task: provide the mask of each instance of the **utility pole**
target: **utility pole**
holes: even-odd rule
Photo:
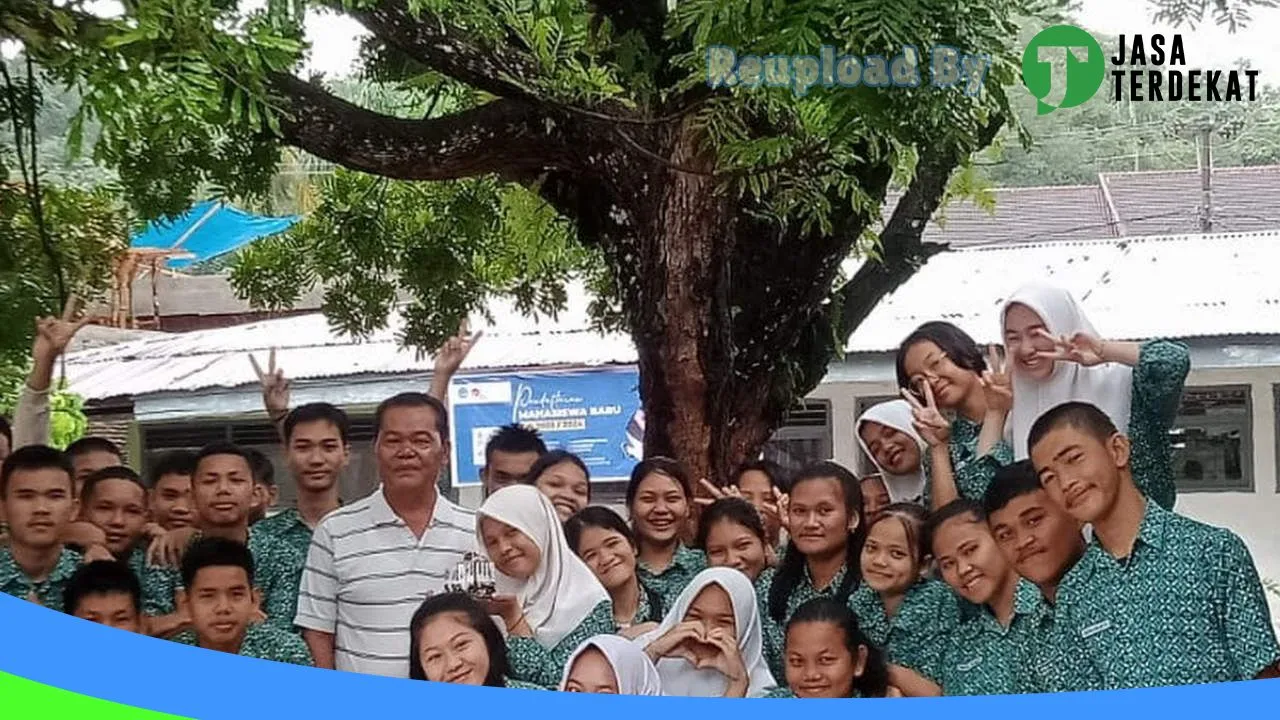
[[[1199,210],[1199,227],[1201,232],[1207,233],[1212,232],[1213,227],[1212,198],[1212,139],[1214,127],[1207,123],[1199,128],[1197,139],[1202,198]]]

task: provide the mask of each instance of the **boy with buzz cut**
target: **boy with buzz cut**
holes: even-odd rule
[[[64,608],[66,613],[85,620],[134,633],[140,633],[142,629],[141,587],[137,578],[128,567],[117,561],[100,560],[81,566],[69,580],[64,591]]]
[[[1051,634],[1037,647],[1034,667],[1043,677],[1044,690],[1149,687],[1280,677],[1280,651],[1257,570],[1244,543],[1234,533],[1177,515],[1148,500],[1137,487],[1130,463],[1130,443],[1104,412],[1087,403],[1069,402],[1049,410],[1032,425],[1028,441],[1031,460],[1048,495],[1079,523],[1092,525],[1093,539],[1057,590],[1057,608],[1071,611],[1056,613]]]
[[[1059,585],[1084,554],[1086,547],[1082,525],[1048,495],[1030,460],[1023,460],[998,469],[983,499],[983,507],[993,538],[1006,558],[1019,574],[1036,585],[1049,606],[1055,603]]]
[[[340,507],[339,480],[350,459],[349,432],[349,419],[344,411],[328,403],[310,403],[299,406],[288,413],[282,423],[282,436],[284,440],[287,466],[294,480],[297,496],[296,507],[284,510],[256,524],[254,528],[294,548],[304,557],[309,549],[314,529],[325,516]]]
[[[77,509],[71,465],[64,454],[53,448],[41,445],[29,445],[12,452],[0,466],[0,507],[10,531],[9,546],[0,550],[0,592],[34,602],[62,612],[65,586],[81,563],[81,555],[65,547],[62,538]]]
[[[186,590],[184,603],[192,619],[193,629],[176,637],[176,641],[218,651],[266,660],[309,666],[313,664],[309,650],[300,637],[265,623],[257,623],[261,594],[253,582],[255,571],[253,555],[244,544],[224,538],[211,537],[198,540],[187,550],[182,563],[182,581]]]

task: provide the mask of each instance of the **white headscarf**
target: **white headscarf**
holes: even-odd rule
[[[927,451],[927,444],[914,428],[911,408],[906,400],[892,400],[875,405],[862,414],[857,420],[855,430],[859,444],[864,454],[879,471],[889,494],[890,502],[920,502],[923,498],[926,480],[923,464],[924,455]],[[874,422],[905,433],[916,443],[921,455],[921,462],[914,473],[902,475],[891,474],[877,462],[860,434],[865,422]]]
[[[746,576],[736,569],[725,567],[714,567],[701,571],[679,595],[658,628],[641,636],[634,641],[639,648],[643,649],[684,621],[690,607],[700,592],[709,585],[716,584],[726,591],[733,605],[738,645],[749,680],[746,697],[760,697],[776,685],[763,656],[762,628],[754,588]],[[694,697],[722,697],[729,681],[722,673],[710,668],[698,669],[686,659],[665,657],[658,660],[656,666],[661,680],[663,694],[667,696]]]
[[[1014,403],[1008,427],[1008,436],[1012,443],[1016,460],[1026,459],[1029,455],[1027,440],[1032,424],[1045,412],[1062,403],[1073,401],[1089,402],[1104,411],[1121,431],[1127,430],[1130,416],[1133,368],[1119,363],[1106,363],[1093,367],[1085,367],[1073,362],[1057,362],[1052,375],[1044,381],[1033,380],[1018,372],[1016,363],[1010,358]],[[1059,287],[1041,283],[1031,283],[1020,288],[1007,299],[1000,313],[1000,337],[1004,337],[1005,316],[1013,303],[1025,305],[1040,317],[1049,333],[1056,336],[1069,336],[1082,331],[1098,338],[1097,333],[1069,292]]]
[[[642,647],[632,641],[617,635],[599,635],[588,639],[578,646],[567,662],[558,689],[564,691],[575,661],[582,653],[591,648],[599,650],[604,656],[613,670],[620,695],[662,696],[661,680],[657,669]]]
[[[482,519],[488,517],[514,527],[529,537],[541,552],[540,564],[528,580],[520,581],[498,572],[495,565],[495,584],[499,593],[517,596],[537,642],[547,648],[553,648],[588,617],[598,604],[609,599],[609,595],[587,566],[570,550],[554,507],[542,493],[531,485],[516,485],[500,489],[488,498],[478,510],[476,531],[480,548],[488,556],[480,526]]]

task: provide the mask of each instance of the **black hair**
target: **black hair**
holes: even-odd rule
[[[1028,460],[1022,460],[997,469],[983,497],[983,511],[987,516],[1006,507],[1013,499],[1043,489],[1033,464]]]
[[[420,659],[421,645],[420,636],[425,625],[437,615],[450,612],[459,613],[467,617],[467,624],[481,635],[489,654],[489,669],[483,684],[489,687],[505,687],[509,666],[506,643],[497,625],[477,601],[464,593],[450,592],[430,596],[421,604],[412,617],[410,625],[409,678],[415,680],[428,680]]]
[[[486,465],[490,464],[493,451],[515,454],[526,453],[546,454],[547,449],[537,430],[515,423],[500,427],[490,438],[485,446],[484,453]]]
[[[791,492],[805,482],[835,478],[841,488],[847,513],[858,518],[857,526],[847,534],[845,552],[845,573],[840,587],[836,589],[835,598],[842,603],[847,602],[848,596],[860,582],[860,553],[867,531],[862,511],[863,503],[859,480],[850,470],[833,461],[822,461],[803,468],[791,481]],[[780,625],[784,622],[789,598],[801,579],[807,562],[805,556],[795,547],[794,540],[789,540],[775,574],[768,598],[769,615]]]
[[[161,478],[167,475],[180,475],[189,477],[194,475],[197,457],[196,453],[186,450],[174,450],[164,454],[155,462],[149,474],[149,487],[154,489]]]
[[[962,498],[958,498],[932,512],[929,517],[923,531],[928,547],[932,549],[934,538],[939,528],[946,522],[952,519],[968,515],[974,523],[986,523],[986,514],[982,504],[974,500]]]
[[[81,489],[81,497],[87,501],[92,495],[98,484],[110,480],[117,479],[135,483],[143,492],[145,497],[147,489],[139,475],[130,468],[123,466],[113,466],[98,470],[87,477]]]
[[[112,454],[123,461],[124,455],[118,446],[109,439],[98,436],[85,436],[69,444],[64,452],[72,460],[88,453],[98,451]]]
[[[837,601],[831,598],[819,597],[803,603],[786,624],[787,634],[794,626],[805,623],[828,623],[840,628],[844,636],[844,645],[856,659],[860,645],[867,648],[867,659],[863,674],[853,679],[852,687],[861,697],[884,697],[889,687],[888,668],[882,651],[874,645],[861,629],[856,616],[846,603]]]
[[[910,348],[920,342],[931,341],[957,366],[980,375],[987,370],[986,360],[981,350],[972,337],[953,324],[941,321],[930,321],[921,325],[903,340],[898,350],[896,358],[896,374],[899,387],[910,390],[915,390],[911,386],[910,377],[905,368],[905,357]]]
[[[9,419],[1,414],[0,417],[0,436],[4,437],[10,450],[12,450],[13,438],[11,425]]]
[[[768,540],[760,513],[750,502],[738,497],[724,497],[716,500],[701,512],[695,546],[705,551],[707,539],[711,528],[717,523],[723,521],[733,522],[744,527],[753,533],[767,548]]]
[[[582,471],[587,480],[587,496],[589,501],[591,496],[590,473],[584,461],[576,454],[562,450],[555,450],[542,454],[534,464],[522,482],[529,485],[534,485],[542,474],[554,466],[567,462],[572,463]]]
[[[735,472],[733,481],[736,485],[745,473],[754,471],[764,474],[769,480],[772,487],[784,493],[788,492],[790,483],[785,469],[779,464],[773,461],[764,459],[743,463]]]
[[[1033,448],[1050,432],[1065,426],[1074,428],[1088,434],[1101,442],[1105,442],[1119,432],[1114,423],[1107,414],[1095,406],[1084,402],[1073,401],[1058,405],[1042,414],[1032,425],[1028,435],[1028,449]]]
[[[272,487],[276,485],[274,467],[270,459],[258,449],[250,447],[245,447],[244,452],[250,462],[251,473],[256,484]]]
[[[199,571],[209,567],[239,567],[245,571],[250,584],[254,585],[254,560],[252,554],[244,544],[229,539],[214,537],[203,537],[192,543],[184,554],[181,564],[181,579],[185,588],[191,588]]]
[[[897,519],[903,526],[908,544],[915,552],[915,562],[919,565],[923,564],[925,560],[931,553],[930,537],[927,531],[929,515],[925,508],[915,503],[901,502],[890,504],[883,509],[874,524],[878,524],[890,519]],[[867,526],[868,534],[872,525]]]
[[[693,489],[687,473],[682,465],[676,460],[665,457],[651,457],[636,464],[633,469],[625,493],[625,505],[630,508],[638,492],[640,484],[650,475],[655,474],[666,476],[676,481],[682,489],[688,502],[693,500]]]
[[[111,560],[99,560],[85,564],[78,568],[67,582],[63,591],[63,605],[65,614],[74,614],[83,598],[94,595],[127,594],[130,598],[134,611],[142,615],[141,600],[142,592],[139,579],[124,563]]]
[[[316,402],[300,405],[289,412],[285,418],[283,426],[284,438],[286,444],[290,442],[295,429],[299,424],[317,422],[327,422],[336,428],[344,445],[349,443],[350,420],[347,414],[341,408],[326,402]]]
[[[254,461],[252,456],[244,447],[230,443],[223,442],[207,445],[196,453],[193,471],[197,470],[201,462],[210,457],[227,455],[240,457],[244,460],[251,474],[255,474]]]
[[[580,544],[583,531],[588,528],[597,528],[616,532],[623,536],[638,554],[639,546],[633,531],[622,517],[609,508],[601,506],[588,506],[578,511],[563,523],[563,527],[566,539],[573,552],[580,557]],[[649,603],[652,616],[659,619],[665,614],[665,608],[660,595],[641,583],[640,587]]]
[[[6,497],[10,479],[14,472],[21,470],[33,470],[54,469],[61,470],[66,473],[71,491],[75,493],[75,484],[72,479],[74,471],[69,458],[62,452],[46,445],[28,445],[11,452],[0,466],[0,498]]]
[[[436,416],[436,429],[440,436],[441,442],[448,442],[449,422],[447,410],[442,402],[434,397],[420,392],[403,392],[381,402],[375,412],[375,430],[381,434],[383,417],[387,411],[396,408],[430,407]]]

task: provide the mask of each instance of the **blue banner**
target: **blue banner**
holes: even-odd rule
[[[501,426],[516,423],[538,430],[549,449],[562,449],[579,455],[588,466],[592,481],[626,481],[634,464],[642,457],[643,420],[638,389],[638,370],[633,367],[563,372],[537,372],[463,376],[452,379],[449,390],[452,419],[452,480],[454,486],[474,486],[480,483],[480,470],[485,465],[484,450],[487,441]]]

